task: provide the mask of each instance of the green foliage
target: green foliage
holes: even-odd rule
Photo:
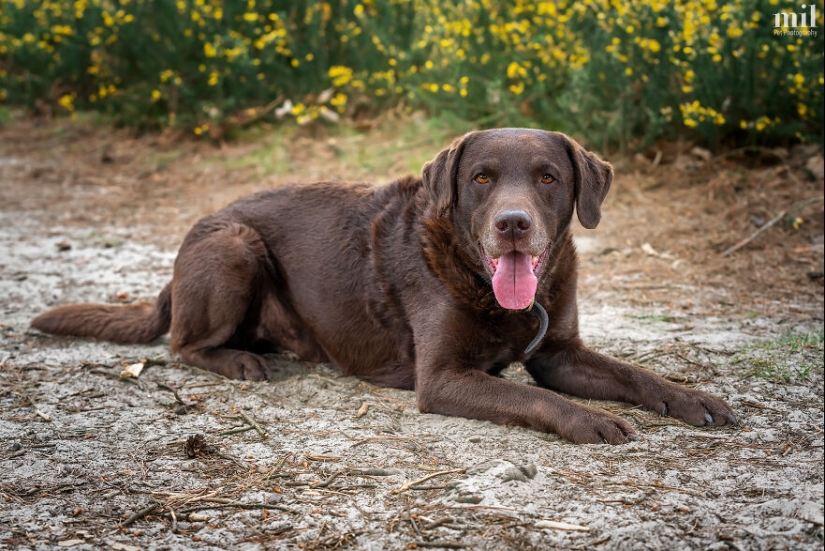
[[[303,124],[319,119],[331,120],[389,108],[425,109],[432,115],[449,114],[484,125],[517,124],[548,127],[584,135],[602,145],[638,146],[663,136],[683,135],[712,146],[725,142],[741,144],[823,139],[823,37],[775,35],[774,13],[804,10],[796,5],[780,8],[776,0],[682,0],[639,3],[622,0],[532,2],[521,0],[342,0],[328,1],[242,0],[0,0],[0,101],[34,107],[49,104],[68,114],[80,109],[97,109],[138,127],[185,127],[203,135],[218,125],[234,124],[272,115],[271,107],[290,101],[281,112]],[[817,8],[817,31],[823,27],[821,2]]]
[[[807,377],[813,372],[822,373],[825,348],[825,338],[821,332],[817,334],[791,334],[769,341],[762,342],[748,347],[736,357],[735,363],[743,363],[749,367],[751,376],[769,379],[775,382],[796,382]]]
[[[644,324],[663,323],[672,323],[676,320],[674,317],[664,314],[643,314],[635,317],[639,320]]]

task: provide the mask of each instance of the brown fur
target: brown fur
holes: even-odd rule
[[[621,443],[634,438],[632,426],[615,415],[570,401],[556,391],[587,398],[625,401],[698,425],[735,423],[728,405],[705,393],[675,385],[649,372],[591,352],[579,340],[576,300],[577,259],[569,228],[574,211],[586,228],[598,225],[601,205],[612,181],[612,167],[561,134],[519,128],[468,133],[425,165],[420,178],[409,176],[380,187],[333,183],[289,187],[246,197],[199,221],[185,238],[175,263],[173,281],[164,289],[155,305],[115,306],[85,305],[59,307],[36,318],[31,325],[49,333],[92,337],[120,342],[148,342],[170,330],[172,348],[185,362],[235,378],[265,379],[267,365],[258,352],[288,349],[307,361],[328,361],[342,372],[380,385],[416,390],[420,411],[476,418],[554,432],[572,441]],[[488,260],[513,251],[539,257],[537,301],[549,312],[550,328],[539,347],[527,356],[523,351],[539,327],[532,312],[502,309],[493,294]],[[496,377],[508,364],[522,361],[539,386],[528,386]],[[497,223],[503,213],[517,213],[518,226]],[[551,184],[540,182],[545,173],[554,176]],[[490,178],[483,184],[476,178],[482,172]]]

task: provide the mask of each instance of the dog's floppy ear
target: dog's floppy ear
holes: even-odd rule
[[[460,160],[471,132],[454,140],[451,145],[440,152],[435,159],[426,163],[422,169],[422,179],[424,186],[428,191],[433,199],[439,217],[448,211],[457,198],[457,174]]]
[[[594,229],[598,224],[601,217],[601,205],[607,194],[613,179],[613,166],[599,158],[596,154],[586,151],[578,143],[568,138],[568,151],[573,165],[575,180],[575,194],[577,214],[582,226],[588,229]]]

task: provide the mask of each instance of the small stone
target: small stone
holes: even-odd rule
[[[293,524],[288,521],[277,521],[263,527],[262,530],[266,533],[276,535],[285,532],[293,528]]]
[[[825,159],[821,154],[810,157],[807,161],[805,167],[812,175],[816,179],[822,179],[825,175]]]
[[[500,460],[492,460],[494,461],[489,461],[478,464],[468,469],[466,472],[467,475],[474,475],[481,474],[489,470],[500,463]]]
[[[537,468],[535,464],[528,464],[526,465],[519,466],[519,468],[524,475],[530,480],[534,479],[537,474]]]
[[[523,482],[527,482],[527,478],[521,470],[514,466],[509,466],[511,467],[507,467],[501,475],[502,482],[508,482],[512,481]]]
[[[706,162],[712,158],[712,154],[709,150],[696,146],[698,147],[694,147],[690,150],[690,154]]]

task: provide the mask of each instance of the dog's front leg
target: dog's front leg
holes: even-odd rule
[[[693,425],[723,425],[736,423],[732,410],[724,401],[705,392],[675,384],[647,370],[618,361],[590,350],[579,342],[552,353],[538,354],[526,363],[527,369],[540,386],[583,398],[620,401],[642,406],[657,413],[674,417]]]
[[[575,403],[551,391],[491,376],[479,370],[442,363],[438,364],[418,365],[416,377],[416,392],[420,412],[447,415],[486,420],[505,425],[518,425],[546,432],[553,432],[575,443],[600,443],[621,444],[635,439],[635,431],[626,421],[612,414]]]

